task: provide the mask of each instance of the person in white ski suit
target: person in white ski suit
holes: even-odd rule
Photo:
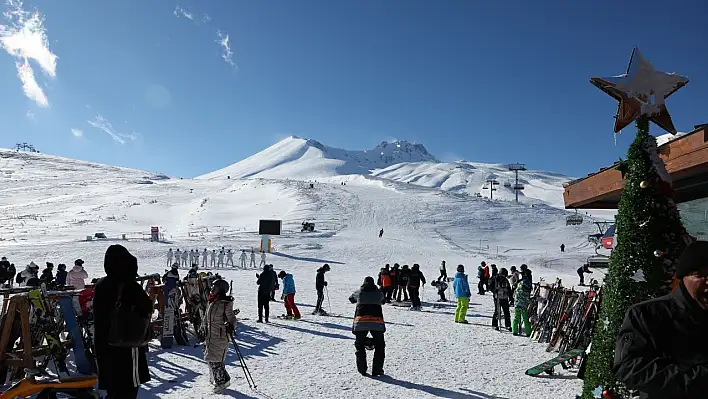
[[[223,268],[224,266],[224,259],[225,253],[223,249],[219,251],[218,256],[218,261],[217,268]]]
[[[182,253],[182,266],[187,267],[187,265],[189,254],[185,249]]]
[[[190,267],[193,263],[194,259],[194,250],[190,250],[188,258],[188,265],[186,266]]]
[[[168,267],[172,264],[173,256],[173,252],[171,248],[169,248],[167,255],[167,263]]]
[[[196,264],[197,265],[199,265],[199,262],[200,254],[198,249],[194,251],[194,255],[193,260],[190,265],[190,267]]]
[[[229,264],[233,267],[235,267],[234,263],[233,262],[233,254],[231,250],[232,249],[229,249],[226,254],[227,259],[226,261],[226,265],[228,268]]]
[[[203,259],[202,267],[205,268],[209,267],[208,266],[208,257],[209,253],[207,249],[205,248],[202,255]]]
[[[250,262],[250,267],[256,268],[256,256],[253,250],[254,249],[252,249],[250,257],[251,261]]]
[[[240,256],[241,266],[242,268],[246,269],[247,267],[247,255],[244,249],[242,252]]]
[[[261,253],[261,260],[260,267],[262,267],[266,265],[266,254],[263,250]]]
[[[210,264],[212,268],[216,267],[216,258],[217,254],[215,249],[211,251],[210,257],[211,261]]]
[[[178,249],[177,248],[174,254],[175,256],[174,260],[176,263],[180,263],[181,261],[181,255],[182,255],[180,250]],[[170,263],[169,265],[168,263],[168,268],[172,266],[171,265],[174,263]]]

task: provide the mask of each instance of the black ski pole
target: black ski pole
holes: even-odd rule
[[[257,387],[243,356],[241,353],[238,345],[233,334],[230,334],[230,337],[238,356],[240,364],[244,372],[247,381],[251,389],[256,389]]]

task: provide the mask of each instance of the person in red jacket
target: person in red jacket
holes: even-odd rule
[[[388,264],[383,268],[381,269],[378,278],[377,284],[384,295],[383,303],[391,303],[391,299],[393,291],[393,282],[390,273],[389,266]]]

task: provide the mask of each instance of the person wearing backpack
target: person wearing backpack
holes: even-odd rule
[[[136,330],[148,322],[152,313],[152,305],[148,296],[139,283],[135,281],[138,271],[137,259],[122,245],[111,245],[105,253],[104,268],[106,275],[95,284],[93,305],[94,311],[94,343],[98,372],[98,389],[107,391],[108,399],[136,399],[140,385],[150,380],[147,358],[147,347],[148,329],[145,330],[145,342],[136,347],[132,347],[135,335],[143,332]],[[140,322],[130,323],[130,328],[115,326],[116,322],[127,319]],[[119,314],[124,318],[119,318]]]

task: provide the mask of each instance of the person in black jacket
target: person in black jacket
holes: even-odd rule
[[[495,302],[495,310],[492,321],[492,326],[497,330],[499,330],[499,319],[503,311],[505,326],[508,331],[511,331],[510,304],[510,299],[512,295],[511,285],[508,280],[508,272],[506,268],[502,268],[498,275],[490,280],[490,286],[493,287],[493,295]]]
[[[398,293],[396,301],[401,303],[401,296],[402,292],[404,297],[403,301],[409,301],[407,287],[410,270],[408,265],[403,265],[398,275]]]
[[[392,279],[393,288],[391,294],[392,299],[397,297],[397,295],[399,291],[399,285],[400,265],[397,263],[395,263],[390,271],[391,281]]]
[[[256,274],[258,287],[258,323],[264,323],[263,314],[265,310],[265,323],[269,323],[269,304],[271,291],[275,283],[273,280],[273,276],[269,265],[265,265],[261,274]]]
[[[322,308],[324,297],[324,288],[329,284],[325,280],[325,272],[330,271],[330,267],[328,264],[324,264],[322,267],[317,270],[316,279],[316,289],[318,297],[315,309],[312,313],[313,315],[317,314],[322,315],[328,315]]]
[[[363,375],[367,375],[366,347],[371,345],[371,341],[368,337],[369,332],[373,336],[374,356],[372,367],[372,375],[377,376],[385,374],[383,368],[385,357],[385,345],[384,334],[386,330],[382,308],[383,294],[376,286],[373,277],[366,277],[360,289],[354,292],[349,298],[350,302],[357,304],[355,314],[352,331],[355,336],[356,364],[358,371]]]
[[[50,262],[46,262],[46,267],[42,272],[42,273],[40,277],[41,282],[45,284],[49,287],[53,285],[54,276],[53,275],[53,271],[54,265]]]
[[[408,292],[412,303],[411,310],[421,310],[420,290],[421,282],[424,287],[426,280],[423,274],[420,270],[420,266],[418,264],[414,264],[410,272],[408,279]]]
[[[137,259],[124,247],[120,245],[111,245],[106,251],[104,261],[104,268],[106,275],[95,284],[93,304],[95,329],[94,334],[94,342],[98,371],[98,388],[107,391],[109,398],[132,399],[137,398],[139,386],[150,380],[147,358],[147,346],[137,348],[115,347],[109,345],[108,338],[114,309],[118,300],[119,290],[122,286],[121,302],[123,307],[132,308],[143,317],[149,317],[152,312],[152,305],[148,296],[139,283],[135,281],[138,270]]]
[[[580,284],[578,285],[583,286],[584,284],[584,274],[590,273],[590,274],[594,273],[589,269],[589,264],[585,264],[576,270],[580,278]]]
[[[66,265],[64,264],[60,264],[56,267],[58,268],[55,281],[57,286],[62,286],[66,285],[66,279],[68,274],[66,270]]]
[[[8,279],[9,273],[10,264],[6,257],[3,256],[0,260],[0,284],[4,284]]]
[[[676,277],[680,279],[679,286],[670,294],[633,305],[628,310],[617,337],[613,370],[615,377],[629,388],[640,391],[642,399],[674,398],[691,399],[705,398],[708,391],[708,347],[705,343],[705,333],[708,329],[708,242],[694,242],[688,246],[680,257],[676,269]]]
[[[270,301],[277,302],[276,298],[275,297],[275,293],[279,288],[279,286],[277,274],[274,270],[274,268],[272,264],[268,264],[268,271],[271,275],[272,280],[273,282],[270,293]]]

